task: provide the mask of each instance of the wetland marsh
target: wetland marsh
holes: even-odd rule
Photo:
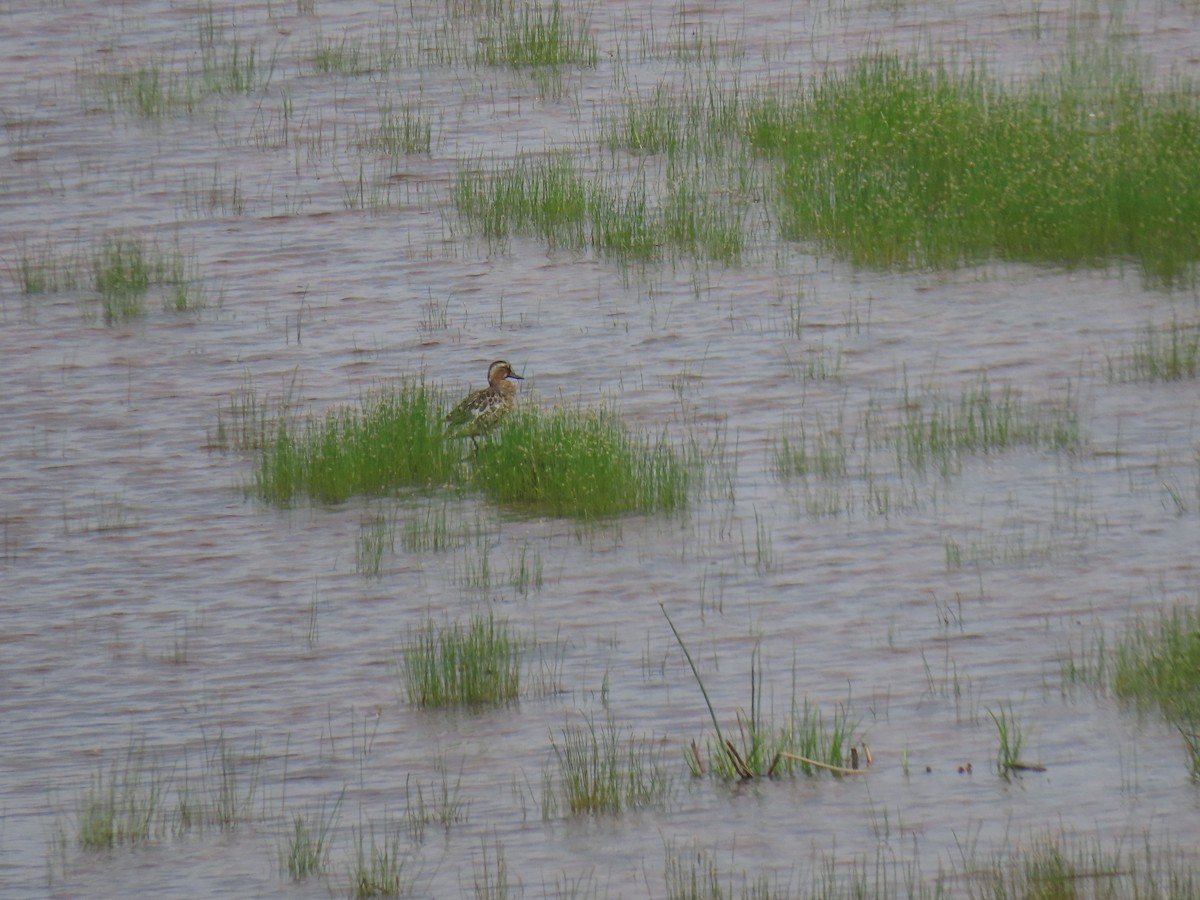
[[[0,711],[0,894],[5,896],[720,897],[1194,896],[1200,889],[1200,747],[1194,637],[1200,600],[1199,107],[1194,2],[855,2],[713,4],[453,2],[66,3],[0,5]],[[516,411],[480,444],[444,440],[442,416],[501,357],[522,373]]]

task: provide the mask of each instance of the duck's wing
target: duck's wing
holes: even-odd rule
[[[468,434],[477,429],[486,427],[492,423],[503,406],[503,398],[493,391],[482,389],[471,394],[450,411],[444,418],[449,431]]]

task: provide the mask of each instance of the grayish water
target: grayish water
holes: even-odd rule
[[[1145,833],[1187,846],[1198,836],[1197,799],[1175,731],[1083,691],[1062,691],[1062,654],[1196,589],[1200,515],[1196,384],[1107,383],[1106,364],[1151,324],[1195,315],[1194,300],[1143,290],[1135,273],[990,266],[936,275],[861,273],[795,246],[758,248],[741,268],[657,265],[644,272],[522,240],[488,249],[456,223],[448,192],[459,160],[588,141],[601,110],[622,98],[615,76],[647,88],[681,68],[665,48],[700,33],[721,48],[719,70],[742,80],[795,77],[875,48],[930,49],[985,62],[998,77],[1027,77],[1082,35],[1148,54],[1154,72],[1196,74],[1194,6],[1172,3],[889,3],[704,5],[596,3],[590,14],[602,61],[547,98],[526,75],[470,65],[405,64],[383,76],[327,77],[308,65],[316,39],[391,30],[417,56],[438,45],[444,10],[318,1],[311,15],[291,3],[212,5],[221,46],[253,47],[274,72],[260,93],[205,99],[197,112],[149,122],[104,108],[83,88],[95,72],[159,61],[194,66],[206,8],[149,0],[105,10],[95,3],[0,4],[0,254],[11,269],[26,248],[48,245],[86,260],[99,236],[127,229],[182,249],[211,296],[208,308],[104,325],[86,288],[26,298],[0,278],[0,894],[71,896],[325,895],[344,892],[354,826],[403,818],[418,784],[431,797],[445,765],[468,806],[466,820],[405,846],[416,896],[469,895],[485,848],[501,843],[511,877],[535,897],[574,883],[582,896],[662,896],[668,846],[712,851],[724,871],[767,870],[799,888],[824,858],[915,861],[930,875],[968,844],[988,853],[1043,830],[1138,842]],[[581,532],[571,521],[509,518],[480,501],[410,496],[283,511],[242,497],[253,456],[210,449],[219,414],[242,389],[321,410],[395,377],[422,373],[463,391],[500,355],[524,371],[523,393],[545,401],[613,401],[631,426],[726,435],[732,495],[706,497],[682,520],[634,518]],[[789,419],[854,422],[873,397],[894,403],[902,382],[955,395],[984,373],[1035,402],[1074,397],[1087,435],[1081,454],[1023,451],[970,460],[958,476],[895,479],[887,516],[870,511],[862,478],[835,484],[840,515],[812,515],[823,486],[781,483],[771,473],[771,441]],[[769,706],[782,718],[794,690],[830,713],[842,702],[875,754],[865,779],[801,778],[737,787],[687,777],[681,749],[711,731],[703,700],[657,605],[663,601],[687,638],[727,728],[749,703],[751,649],[760,641]],[[77,801],[95,773],[142,743],[172,787],[199,774],[219,740],[234,751],[241,792],[255,790],[237,830],[201,829],[107,855],[74,846]],[[406,636],[429,615],[460,618],[489,605],[543,645],[528,671],[561,687],[489,714],[430,713],[410,706],[393,664]],[[541,816],[542,774],[560,727],[603,714],[661,742],[677,783],[666,811],[584,821]],[[386,552],[377,579],[358,573],[355,553],[374,516],[404,521],[444,505],[452,528],[480,529],[449,552]],[[295,813],[331,808],[344,787],[328,878],[297,886],[278,874],[277,852]],[[391,160],[361,154],[353,136],[389,101],[434,112],[432,154]],[[995,775],[996,729],[985,710],[1010,706],[1044,771],[1007,783]],[[543,565],[543,584],[522,594],[508,582],[522,555]],[[946,542],[985,548],[979,565],[947,566]],[[361,169],[382,210],[347,209]],[[804,361],[838,361],[836,378],[803,378]],[[486,549],[492,584],[472,583]]]

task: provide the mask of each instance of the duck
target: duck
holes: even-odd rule
[[[445,417],[446,429],[450,437],[471,437],[473,445],[477,437],[494,428],[515,405],[516,397],[516,385],[510,380],[523,380],[523,376],[517,374],[506,360],[494,360],[489,366],[487,374],[488,386],[471,393],[455,406]]]

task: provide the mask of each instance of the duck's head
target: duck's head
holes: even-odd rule
[[[507,379],[523,380],[523,376],[517,375],[508,362],[503,360],[496,360],[490,364],[488,371],[488,381],[490,385],[496,385]]]

